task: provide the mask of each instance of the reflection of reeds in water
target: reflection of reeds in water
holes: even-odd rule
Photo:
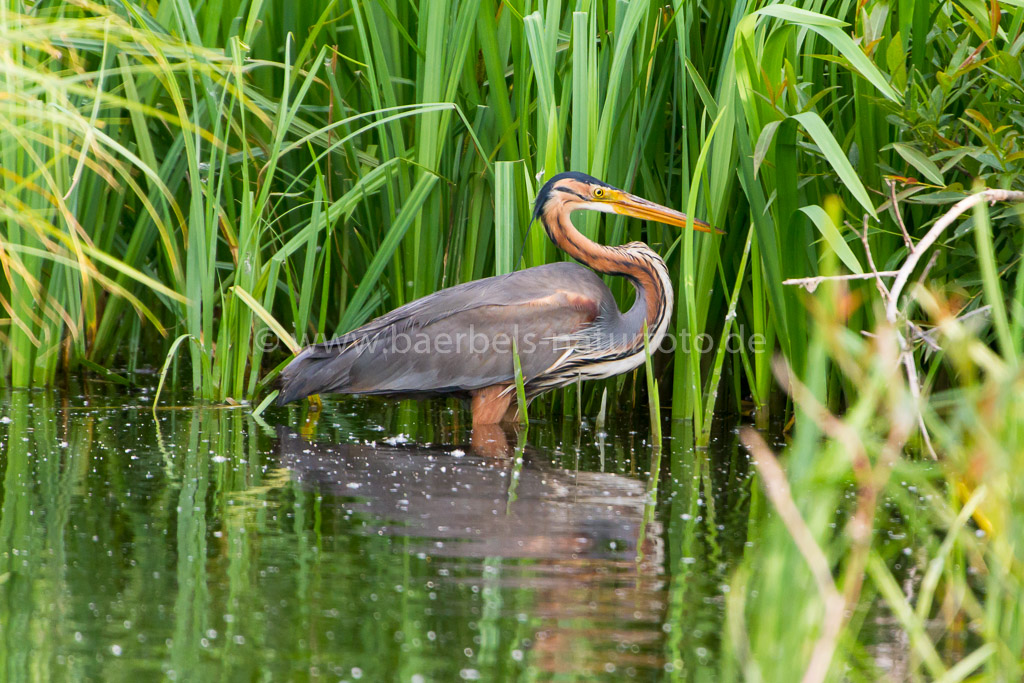
[[[716,527],[746,527],[746,507],[722,486],[738,472],[688,468],[690,439],[678,434],[662,461],[659,513],[654,520],[646,454],[625,428],[611,426],[603,461],[593,446],[557,453],[552,445],[568,441],[543,420],[533,424],[531,438],[545,448],[524,448],[522,460],[445,447],[347,445],[345,439],[416,431],[415,440],[468,441],[465,431],[447,440],[431,414],[401,425],[382,412],[348,414],[329,402],[318,432],[336,443],[314,443],[285,430],[279,438],[239,409],[159,409],[156,424],[145,400],[132,406],[100,389],[62,398],[39,392],[0,395],[0,465],[3,478],[0,526],[0,627],[0,667],[11,680],[46,680],[115,680],[171,672],[198,680],[292,679],[312,667],[343,679],[359,666],[367,680],[397,680],[421,672],[430,680],[456,680],[464,667],[478,671],[482,680],[602,675],[608,665],[643,678],[678,660],[689,665],[700,646],[717,653],[716,625],[722,622],[719,573],[743,545]],[[717,502],[696,503],[701,491],[721,491]],[[510,477],[519,471],[513,500]]]

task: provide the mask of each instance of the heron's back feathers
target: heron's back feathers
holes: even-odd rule
[[[609,290],[595,273],[574,263],[556,263],[455,286],[410,303],[334,340],[306,347],[284,370],[279,378],[279,405],[317,393],[373,394],[409,397],[448,395],[466,397],[475,389],[513,381],[513,339],[516,343],[526,381],[549,372],[569,355],[568,341],[619,311]]]

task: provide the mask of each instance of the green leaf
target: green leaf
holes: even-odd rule
[[[929,158],[916,148],[903,143],[893,142],[891,147],[897,151],[903,159],[926,177],[933,183],[944,187],[946,185],[939,167]]]
[[[841,235],[828,213],[821,207],[817,205],[811,205],[798,209],[810,218],[818,230],[847,268],[854,273],[863,274],[863,270],[857,258]]]
[[[830,130],[818,114],[811,112],[805,112],[791,117],[801,123],[849,191],[868,212],[871,216],[877,218],[877,214],[868,194],[859,177]]]
[[[999,274],[1000,265],[997,259],[992,230],[991,219],[988,206],[984,200],[973,206],[975,244],[982,277],[983,292],[987,303],[991,305],[992,319],[1000,349],[1005,359],[1017,359],[1020,354],[1020,340],[1011,334],[1002,284]],[[975,189],[984,189],[980,184]]]
[[[513,350],[514,376],[518,409],[519,413],[519,418],[526,427],[529,428],[529,420],[528,416],[524,377],[516,339],[513,337]]]
[[[645,319],[643,329],[643,339],[645,363],[645,374],[648,393],[651,427],[651,440],[659,448],[663,442],[660,409],[660,399],[657,381],[654,375],[651,357],[648,326]]]
[[[495,275],[510,273],[513,269],[513,250],[515,231],[516,217],[514,172],[517,162],[500,161],[495,163],[495,215],[494,219],[495,247]]]
[[[357,325],[365,302],[375,290],[377,282],[416,217],[437,180],[437,176],[425,173],[419,180],[385,236],[347,307],[338,325],[338,333],[348,331]]]
[[[808,27],[832,27],[841,28],[849,25],[845,21],[789,5],[775,4],[761,9],[756,14],[773,17]]]
[[[181,343],[187,340],[197,341],[190,334],[186,333],[176,338],[170,347],[161,370],[159,377],[158,385],[154,394],[152,410],[155,419],[156,417],[156,410],[163,387],[165,383],[167,373],[176,352]]]
[[[849,61],[852,67],[879,90],[883,95],[894,102],[901,103],[903,98],[889,83],[885,76],[865,54],[862,50],[842,28],[846,23],[827,16],[784,5],[773,5],[761,9],[754,14],[759,15],[776,17],[805,27],[817,33],[824,38]]]
[[[286,345],[293,354],[299,353],[302,349],[295,340],[285,329],[275,317],[268,311],[254,298],[246,291],[240,287],[234,286],[229,289],[233,293],[255,313]]]
[[[771,121],[763,127],[756,143],[753,160],[754,174],[757,175],[760,167],[764,160],[770,148],[776,132],[782,121]]]

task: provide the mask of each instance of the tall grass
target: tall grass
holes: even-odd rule
[[[847,291],[826,282],[816,296],[815,333],[807,349],[808,384],[793,380],[789,391],[804,417],[784,455],[785,475],[761,437],[751,430],[745,436],[778,516],[757,529],[752,548],[734,579],[727,610],[736,667],[749,680],[837,680],[845,670],[873,680],[886,673],[911,680],[1017,680],[1022,673],[1021,566],[1019,530],[1021,453],[1021,357],[1012,344],[993,349],[982,326],[958,316],[958,303],[941,293],[921,288],[913,295],[934,328],[934,338],[961,381],[956,387],[934,392],[922,409],[941,461],[919,460],[902,455],[914,431],[918,403],[900,366],[904,349],[896,328],[884,321],[871,338],[851,332],[836,315],[836,307],[846,305]],[[887,673],[865,654],[865,632],[876,629],[887,614],[908,642],[904,652]],[[860,388],[842,418],[828,411],[824,366],[833,362]],[[981,226],[977,239],[982,271],[994,274],[996,264],[991,234]],[[997,309],[1013,298],[1012,289],[994,282],[984,293],[984,303]],[[974,218],[976,227],[988,224],[988,210],[982,202]]]
[[[676,281],[675,348],[648,363],[669,397],[677,438],[707,445],[716,408],[751,414],[758,425],[793,416],[784,450],[746,436],[767,488],[751,516],[777,511],[752,525],[742,568],[730,579],[723,678],[781,680],[879,676],[860,638],[879,604],[910,639],[908,671],[918,678],[1020,679],[1021,621],[1021,359],[1024,324],[1024,249],[1020,204],[978,205],[926,250],[917,248],[949,206],[980,187],[1024,191],[1024,9],[1019,2],[824,0],[791,4],[724,2],[397,0],[307,3],[267,1],[0,4],[0,360],[2,381],[17,387],[57,383],[67,372],[96,372],[123,382],[144,365],[161,367],[204,400],[255,400],[289,354],[278,339],[301,342],[348,331],[378,313],[446,286],[563,258],[531,222],[531,201],[540,182],[572,168],[707,220],[726,231],[722,238],[595,214],[577,219],[584,234],[607,244],[644,239],[665,256]],[[645,381],[634,373],[535,400],[538,417],[644,410]],[[699,453],[688,459],[672,453],[668,465],[675,479],[695,482],[685,502],[695,512],[707,463]],[[672,567],[669,618],[682,619],[687,567]],[[178,579],[189,599],[202,600],[203,582],[182,564]],[[201,476],[182,489],[182,510],[205,497]],[[944,637],[968,643],[958,662],[945,657]],[[892,293],[892,275],[909,257],[919,262]],[[608,280],[623,307],[633,294],[627,282]],[[665,659],[678,660],[683,636],[672,635]]]
[[[870,255],[880,271],[896,267],[934,219],[975,180],[1008,190],[1021,185],[1020,36],[1024,10],[1015,5],[914,4],[829,2],[757,6],[744,3],[598,3],[391,0],[378,3],[212,3],[16,4],[3,8],[2,191],[2,374],[14,386],[53,383],[65,371],[111,372],[158,364],[183,334],[169,373],[205,399],[255,399],[286,357],[279,331],[301,342],[347,331],[376,314],[442,287],[562,258],[530,220],[530,203],[540,182],[565,168],[577,169],[708,220],[727,231],[721,238],[613,217],[581,216],[581,230],[604,243],[644,239],[665,255],[676,278],[675,349],[655,362],[675,417],[693,419],[698,441],[707,442],[715,407],[752,412],[762,426],[769,421],[773,354],[781,352],[794,376],[807,378],[812,321],[804,292],[782,281],[819,276],[821,253],[836,254],[843,272],[867,273]],[[1015,282],[1021,242],[1010,210],[993,213],[995,272],[978,273],[977,247],[965,242],[942,252],[927,275],[937,288],[959,292],[967,313],[996,282]],[[584,389],[543,398],[533,408],[540,413],[595,413],[606,390],[628,411],[642,406],[643,383],[632,373]],[[873,327],[875,284],[850,281],[849,329]],[[857,386],[831,363],[822,368],[830,407],[857,400]],[[929,388],[957,380],[930,346],[914,355]],[[1024,315],[1012,306],[995,328],[1003,346]],[[708,353],[732,333],[744,339],[734,353]],[[628,282],[608,280],[623,307],[633,294]]]

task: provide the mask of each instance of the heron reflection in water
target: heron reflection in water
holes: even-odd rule
[[[582,265],[566,262],[544,265],[451,287],[404,305],[336,339],[304,348],[280,375],[279,405],[318,393],[364,394],[408,398],[451,396],[471,400],[474,429],[516,418],[512,340],[520,355],[527,399],[581,380],[605,378],[634,369],[643,362],[645,323],[653,349],[661,343],[670,322],[673,291],[666,263],[642,241],[607,247],[588,239],[574,227],[569,216],[573,211],[586,210],[625,215],[708,232],[713,230],[708,224],[626,192],[583,173],[569,172],[553,176],[537,194],[534,213],[553,242]],[[597,273],[627,277],[637,291],[635,301],[626,313],[620,311],[611,292]]]
[[[396,552],[423,553],[432,558],[425,571],[455,563],[462,567],[477,566],[464,560],[486,561],[501,566],[500,583],[505,589],[530,591],[534,622],[530,663],[542,671],[562,674],[603,671],[605,662],[655,669],[661,666],[665,552],[661,525],[655,518],[645,522],[645,506],[650,502],[645,481],[614,473],[565,470],[551,464],[549,455],[527,447],[516,477],[514,460],[482,457],[470,449],[378,444],[374,446],[310,440],[283,426],[278,427],[278,459],[300,486],[324,496],[319,504],[324,516],[335,517],[352,533],[410,539],[396,545]],[[602,648],[600,661],[592,659],[594,646]]]

